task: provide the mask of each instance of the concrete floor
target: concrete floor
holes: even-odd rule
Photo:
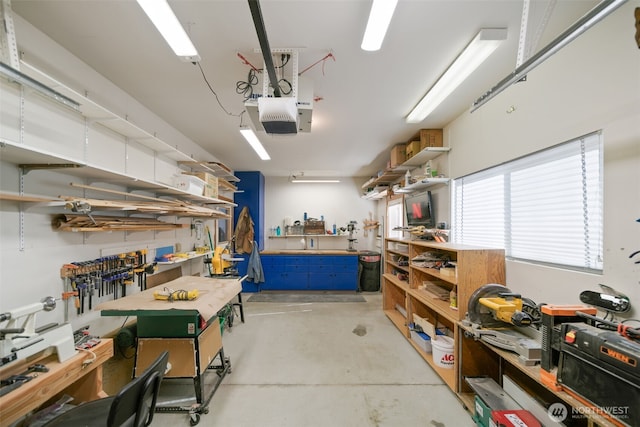
[[[244,295],[246,323],[242,324],[238,317],[231,331],[225,331],[223,338],[225,355],[230,358],[232,371],[223,381],[209,405],[209,414],[201,414],[199,426],[279,426],[397,426],[458,427],[475,425],[455,396],[385,316],[381,310],[382,298],[380,293],[364,293],[367,303],[323,303],[301,304],[265,303],[246,301],[250,295]],[[159,427],[189,425],[189,415],[183,413],[156,413],[152,424]],[[193,388],[190,382],[185,390],[192,392]],[[215,373],[211,372],[206,376],[215,378]]]

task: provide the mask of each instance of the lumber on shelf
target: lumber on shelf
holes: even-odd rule
[[[91,211],[110,210],[134,211],[151,214],[155,214],[196,217],[221,218],[229,218],[230,215],[217,209],[184,202],[168,201],[164,202],[160,200],[154,201],[107,200],[75,197],[61,195],[59,198],[71,203],[75,202],[90,206]]]
[[[171,230],[190,227],[190,224],[173,224],[164,222],[151,218],[125,217],[103,216],[98,216],[82,214],[60,214],[53,217],[52,224],[53,228],[59,231],[68,231],[72,232],[89,231],[135,231],[158,230]]]

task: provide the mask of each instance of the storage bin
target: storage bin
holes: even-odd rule
[[[206,183],[202,180],[195,176],[189,175],[179,175],[174,178],[174,186],[178,189],[186,192],[192,194],[202,196],[203,194]]]
[[[454,340],[447,336],[438,336],[437,338],[431,341],[433,361],[438,366],[445,369],[454,369]]]
[[[431,353],[432,351],[431,338],[426,333],[413,330],[410,330],[411,338],[423,351],[427,353]]]

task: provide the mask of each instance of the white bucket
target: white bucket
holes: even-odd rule
[[[454,340],[447,336],[438,336],[437,339],[432,339],[431,341],[433,360],[436,365],[442,368],[449,369],[453,369],[454,365]]]

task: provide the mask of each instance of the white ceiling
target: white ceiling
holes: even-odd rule
[[[322,99],[314,103],[312,132],[290,136],[275,136],[257,132],[271,157],[271,161],[261,161],[238,132],[244,97],[236,93],[236,83],[247,79],[249,68],[236,56],[239,52],[258,68],[262,68],[262,56],[254,51],[259,45],[247,0],[170,0],[171,6],[198,49],[205,75],[228,114],[221,108],[207,86],[197,66],[178,60],[134,0],[12,0],[13,10],[139,101],[228,166],[236,170],[260,170],[267,176],[286,176],[303,170],[306,176],[370,176],[385,167],[389,150],[395,143],[407,141],[421,128],[441,128],[467,110],[474,100],[515,69],[520,33],[523,2],[515,0],[400,0],[381,50],[377,52],[362,52],[360,45],[371,4],[370,0],[262,0],[260,4],[271,48],[300,48],[300,71],[331,53],[336,59],[319,63],[302,75],[313,82],[314,96]],[[508,40],[423,123],[407,125],[403,119],[480,28],[508,27]],[[589,0],[551,0],[555,5],[548,23],[543,24],[549,1],[531,0],[527,40],[532,41],[536,33],[542,32],[534,51],[544,46],[594,6],[597,2]],[[251,124],[248,114],[244,114],[243,124]],[[262,93],[261,83],[254,91]]]

